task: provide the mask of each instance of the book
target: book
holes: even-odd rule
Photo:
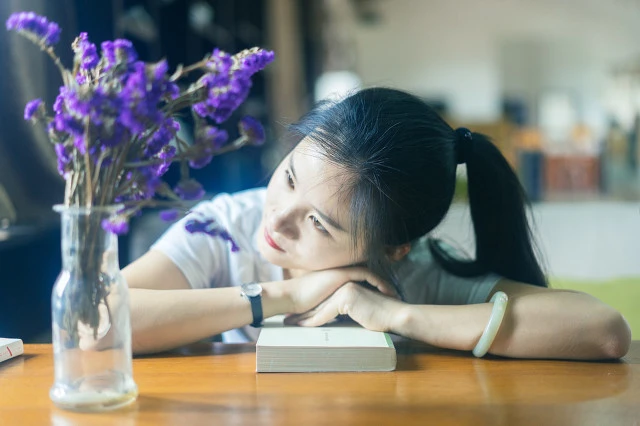
[[[339,322],[319,327],[305,327],[283,324],[284,316],[279,315],[265,320],[256,344],[256,372],[335,372],[358,371],[393,371],[396,367],[396,352],[393,342],[387,333],[368,330],[353,322],[343,323]]]
[[[7,338],[0,338],[0,362],[13,358],[20,355],[24,352],[23,342],[21,339]]]

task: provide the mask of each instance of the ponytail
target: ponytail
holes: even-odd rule
[[[476,250],[476,261],[463,262],[449,254],[437,240],[430,240],[430,248],[436,259],[447,271],[460,276],[471,276],[492,272],[511,280],[546,287],[547,282],[536,256],[532,234],[527,219],[526,208],[530,204],[516,175],[502,154],[486,136],[463,129],[458,129],[456,147],[459,163],[466,162],[467,168],[469,205],[475,234]]]

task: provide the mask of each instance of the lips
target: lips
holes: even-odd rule
[[[264,232],[264,236],[266,241],[268,245],[275,249],[279,251],[285,251],[280,247],[279,247],[271,237],[266,227],[265,226]]]

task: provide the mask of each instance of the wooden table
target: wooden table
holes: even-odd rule
[[[171,425],[190,426],[194,425],[351,424],[445,425],[450,424],[495,425],[640,425],[640,341],[635,341],[629,354],[620,362],[530,361],[492,358],[476,359],[468,354],[440,350],[415,344],[398,345],[398,370],[390,373],[357,373],[255,374],[255,350],[253,345],[201,344],[158,356],[135,358],[134,376],[141,392],[137,402],[119,411],[96,414],[73,413],[57,409],[49,400],[48,391],[53,379],[51,345],[25,345],[25,355],[0,364],[0,425]]]

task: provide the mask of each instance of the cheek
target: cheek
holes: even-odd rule
[[[328,240],[324,241],[317,239],[311,243],[312,238],[309,238],[310,244],[303,248],[304,256],[311,269],[326,269],[350,265],[356,263],[356,259],[353,255],[349,244],[332,243]],[[323,239],[324,237],[319,237]]]
[[[267,187],[266,192],[265,202],[264,209],[265,211],[269,211],[273,206],[277,204],[277,201],[280,195],[282,190],[279,185],[277,181],[278,176],[277,171],[271,179]]]

